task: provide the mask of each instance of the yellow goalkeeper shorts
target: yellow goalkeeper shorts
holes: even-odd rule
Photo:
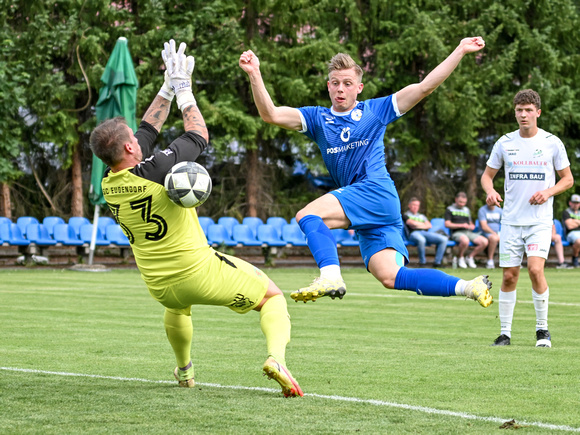
[[[269,277],[259,269],[241,259],[214,251],[214,253],[204,267],[189,275],[184,279],[167,287],[149,287],[150,294],[165,307],[176,313],[190,315],[190,305],[209,305],[226,306],[235,311],[242,314],[252,310],[262,301],[269,286]]]

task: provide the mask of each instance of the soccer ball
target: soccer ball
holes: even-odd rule
[[[168,172],[165,178],[164,185],[166,191],[170,199],[176,204],[186,208],[197,207],[204,203],[210,195],[212,187],[212,181],[206,169],[198,163],[189,161],[186,161],[175,164]]]

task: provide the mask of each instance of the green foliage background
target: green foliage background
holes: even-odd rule
[[[276,0],[154,1],[42,0],[31,2],[1,0],[0,113],[0,181],[11,184],[15,215],[45,215],[51,212],[30,174],[32,167],[55,202],[65,211],[69,209],[71,156],[76,147],[81,147],[86,190],[91,169],[88,136],[95,123],[94,105],[97,99],[100,75],[118,37],[127,36],[140,84],[137,113],[142,115],[162,84],[161,50],[166,39],[188,42],[188,52],[196,56],[194,91],[209,128],[212,148],[201,161],[212,171],[217,193],[201,212],[210,215],[244,215],[246,209],[245,178],[253,176],[260,185],[260,215],[293,215],[297,209],[322,192],[313,190],[303,178],[291,176],[296,159],[306,163],[314,174],[325,173],[316,147],[302,135],[267,125],[257,116],[246,76],[237,64],[242,50],[251,49],[260,57],[265,82],[276,104],[292,106],[329,105],[326,87],[326,61],[339,50],[350,53],[365,69],[363,98],[385,96],[421,79],[451,52],[463,36],[482,35],[487,42],[484,52],[465,58],[455,72],[436,92],[387,129],[386,141],[387,163],[404,201],[411,196],[421,196],[430,216],[441,215],[457,189],[469,191],[474,209],[484,201],[478,181],[491,147],[502,134],[516,129],[511,102],[516,91],[531,86],[543,96],[541,127],[559,136],[567,146],[574,174],[578,173],[577,155],[580,145],[580,111],[577,84],[580,79],[580,31],[579,6],[575,0],[453,1],[427,0],[357,1],[299,0],[290,3]],[[173,110],[160,141],[162,148],[181,132],[182,124],[177,108]],[[259,176],[246,170],[246,154],[255,149],[261,161]],[[562,211],[569,194],[556,200],[556,212]]]

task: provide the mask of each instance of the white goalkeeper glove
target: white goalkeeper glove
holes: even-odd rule
[[[173,52],[175,52],[175,42],[176,41],[172,40],[168,43],[164,43],[164,49],[161,53],[165,65],[164,82],[158,94],[167,100],[172,101],[175,95],[175,94],[171,86],[170,80],[168,72],[170,67],[169,64],[174,65],[174,60],[171,54],[170,46],[173,45]]]
[[[172,101],[175,95],[175,94],[173,90],[170,85],[169,75],[166,69],[164,76],[164,82],[158,93],[161,96],[167,100]]]
[[[193,96],[191,84],[191,76],[193,72],[195,61],[193,56],[185,56],[186,43],[181,43],[177,52],[175,50],[175,41],[171,40],[169,43],[165,43],[165,48],[162,53],[163,58],[167,69],[166,76],[166,81],[176,95],[178,108],[183,111],[185,108],[196,104],[195,96]]]

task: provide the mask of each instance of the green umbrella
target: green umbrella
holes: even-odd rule
[[[99,97],[96,108],[97,123],[118,116],[123,116],[127,121],[129,127],[136,131],[137,127],[136,120],[136,99],[138,84],[126,37],[119,37],[101,78],[102,86],[99,92]],[[93,160],[89,198],[93,205],[106,204],[102,193],[101,182],[106,167],[100,159],[93,155]]]

